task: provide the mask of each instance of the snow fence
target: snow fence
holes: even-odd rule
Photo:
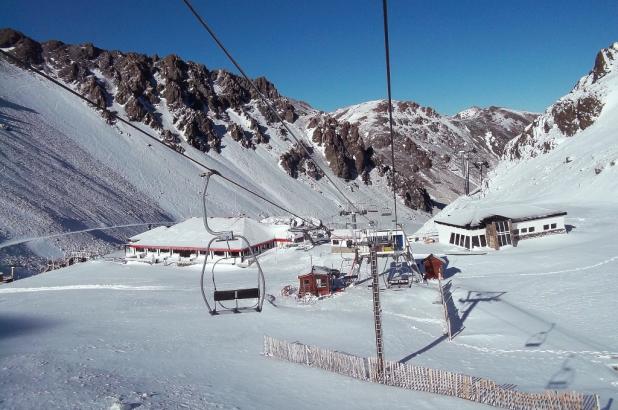
[[[329,371],[366,381],[380,383],[395,387],[456,397],[496,407],[517,410],[537,409],[550,410],[593,410],[599,408],[596,396],[585,395],[577,392],[568,392],[546,391],[535,393],[516,391],[512,385],[502,386],[490,380],[442,370],[410,365],[386,360],[384,376],[380,377],[377,371],[377,358],[365,358],[295,342],[293,343],[264,336],[264,355]]]

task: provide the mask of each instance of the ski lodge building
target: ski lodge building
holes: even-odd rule
[[[203,262],[205,255],[209,254],[209,261],[224,259],[220,262],[234,264],[244,262],[251,253],[246,243],[238,237],[232,241],[213,242],[210,249],[206,249],[213,236],[206,231],[203,222],[203,218],[194,217],[172,226],[161,226],[134,236],[129,239],[129,243],[125,247],[126,259],[151,263],[182,264],[186,265]],[[232,231],[247,238],[251,244],[253,252],[257,255],[269,249],[286,246],[287,244],[295,241],[295,235],[289,231],[290,226],[281,224],[265,224],[246,217],[235,217],[233,218],[209,218],[209,226],[215,231]]]
[[[439,243],[450,244],[470,250],[477,248],[492,248],[497,250],[506,245],[517,246],[518,241],[551,234],[566,233],[564,218],[567,212],[548,209],[536,206],[524,205],[515,206],[500,206],[484,208],[471,207],[455,210],[450,214],[437,217],[434,222],[438,233]]]
[[[396,251],[408,250],[408,243],[402,230],[381,230],[369,231],[357,229],[336,229],[332,231],[330,239],[331,243],[331,253],[354,253],[357,249],[362,254],[369,254],[369,249],[368,242],[378,243],[378,255],[392,254]]]

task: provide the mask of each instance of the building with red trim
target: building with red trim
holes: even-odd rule
[[[203,218],[194,217],[175,225],[169,226],[161,226],[131,237],[125,247],[126,259],[152,263],[166,263],[189,264],[203,262],[205,256],[209,254],[209,260],[221,260],[226,263],[234,264],[244,262],[251,253],[248,245],[239,238],[229,241],[215,241],[208,250],[208,244],[213,236],[207,232],[203,224]],[[265,224],[246,217],[235,217],[233,218],[209,218],[209,227],[215,231],[231,231],[248,239],[255,254],[259,254],[269,249],[285,245],[293,241],[293,234],[289,232],[290,225],[274,224]]]

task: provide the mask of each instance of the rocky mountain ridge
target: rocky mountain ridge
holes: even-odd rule
[[[516,161],[534,157],[547,153],[569,138],[574,137],[594,124],[608,102],[608,95],[615,87],[618,70],[618,41],[609,47],[601,50],[597,54],[593,68],[589,73],[581,78],[570,92],[550,106],[519,135],[506,145],[503,159],[510,161]]]
[[[112,125],[113,119],[108,112],[116,111],[129,120],[147,125],[168,145],[179,151],[191,146],[206,153],[224,151],[227,137],[249,151],[261,145],[278,159],[282,169],[294,178],[304,175],[313,180],[321,179],[321,172],[307,157],[306,150],[293,140],[261,101],[251,85],[243,78],[222,70],[210,70],[202,64],[185,61],[174,55],[163,57],[99,49],[92,44],[70,45],[54,40],[40,43],[14,30],[0,30],[0,47],[54,76],[92,100],[101,114]],[[404,203],[414,209],[430,210],[434,202],[448,202],[462,191],[462,165],[455,159],[460,150],[472,151],[475,159],[493,166],[500,156],[507,141],[522,131],[535,114],[490,107],[448,117],[413,102],[397,101],[394,106],[397,170],[395,181],[398,193]],[[327,165],[346,184],[371,184],[386,181],[385,189],[392,186],[393,179],[388,150],[390,140],[387,133],[385,101],[373,101],[327,113],[316,110],[305,104],[281,95],[272,83],[263,76],[252,81],[276,108],[278,113],[301,139],[306,148]]]

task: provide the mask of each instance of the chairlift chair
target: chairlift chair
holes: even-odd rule
[[[211,315],[217,315],[223,312],[228,312],[239,313],[247,311],[254,311],[261,312],[265,296],[265,278],[260,264],[254,252],[251,244],[247,238],[232,231],[225,231],[219,232],[212,230],[208,224],[206,201],[207,191],[210,177],[214,175],[220,175],[215,171],[211,171],[202,175],[206,177],[205,187],[203,193],[203,204],[204,226],[207,232],[214,236],[209,242],[207,247],[201,274],[200,285],[203,299]],[[257,287],[226,289],[221,289],[217,287],[216,278],[216,270],[217,264],[224,260],[234,258],[230,256],[225,256],[214,262],[210,271],[212,289],[208,289],[208,293],[212,294],[212,298],[207,297],[207,288],[204,281],[209,252],[213,243],[218,242],[225,242],[230,250],[229,242],[240,239],[244,245],[246,245],[249,252],[249,265],[254,262],[257,269]],[[246,300],[253,300],[252,304],[246,305],[238,302]],[[229,306],[227,302],[233,302],[233,306]]]
[[[387,279],[387,288],[394,288],[411,287],[412,283],[412,276],[413,272],[407,261],[395,261],[391,263],[391,265]]]

